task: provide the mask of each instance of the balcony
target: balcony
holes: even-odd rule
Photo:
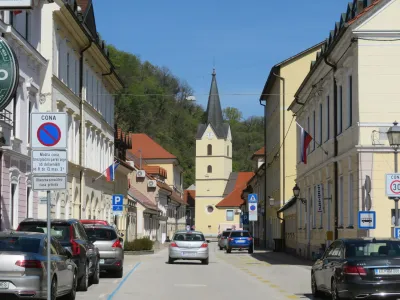
[[[5,109],[1,111],[0,112],[0,146],[10,146],[11,144],[11,139],[13,127],[12,113]]]

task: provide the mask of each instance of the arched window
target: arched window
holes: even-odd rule
[[[207,155],[212,155],[212,145],[210,144],[208,144],[207,149]]]
[[[229,144],[227,147],[227,155],[229,158],[230,153],[229,152]]]
[[[207,168],[207,173],[212,173],[212,167],[210,164]]]

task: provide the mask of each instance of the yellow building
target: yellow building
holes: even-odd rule
[[[311,67],[310,71],[298,90],[290,107],[291,111],[296,114],[296,121],[314,138],[306,151],[307,163],[303,163],[298,150],[296,181],[300,189],[300,201],[296,202],[297,218],[297,254],[309,257],[327,246],[335,239],[367,236],[374,237],[389,237],[393,226],[394,206],[393,200],[389,200],[385,191],[385,174],[394,172],[394,159],[393,150],[389,145],[386,133],[394,120],[398,119],[400,112],[398,103],[400,70],[399,40],[389,33],[400,29],[400,0],[390,1],[355,1],[349,5],[346,13],[342,15]],[[376,212],[376,229],[367,230],[359,227],[358,211],[370,210]],[[298,128],[297,145],[301,143],[301,134]]]
[[[210,92],[207,109],[207,124],[199,124],[196,139],[196,176],[195,225],[196,229],[201,231],[208,236],[217,236],[220,231],[233,226],[239,229],[240,223],[240,207],[243,202],[240,196],[242,187],[241,183],[245,184],[252,175],[247,178],[245,174],[239,173],[232,173],[232,138],[229,124],[224,123],[222,111],[216,79],[215,69],[212,75]]]
[[[264,100],[265,109],[266,131],[266,178],[266,194],[268,198],[266,202],[268,204],[266,208],[266,229],[267,247],[274,248],[274,239],[278,239],[282,238],[281,221],[278,217],[277,211],[292,197],[292,190],[296,176],[296,155],[297,151],[296,130],[296,125],[293,119],[293,113],[287,111],[287,108],[294,99],[294,95],[309,71],[311,62],[316,59],[316,53],[321,49],[322,42],[273,66],[266,82],[260,98],[261,104]],[[268,205],[273,202],[273,206]],[[271,199],[275,201],[268,201]]]

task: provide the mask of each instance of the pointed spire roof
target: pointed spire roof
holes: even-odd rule
[[[221,105],[216,78],[216,74],[215,69],[213,69],[211,85],[210,90],[207,107],[206,113],[207,117],[207,124],[203,124],[199,125],[198,132],[195,138],[201,138],[208,125],[211,125],[216,134],[218,138],[227,138],[229,131],[229,124],[224,123],[223,115]]]

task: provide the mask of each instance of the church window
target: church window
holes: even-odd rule
[[[207,173],[212,173],[212,167],[210,164],[207,168]]]
[[[230,153],[229,152],[229,144],[227,147],[227,155],[229,158]]]
[[[213,206],[209,205],[208,207],[207,205],[207,211],[208,213],[212,213],[214,210]]]
[[[208,144],[207,149],[207,155],[212,155],[212,145],[210,144]]]

